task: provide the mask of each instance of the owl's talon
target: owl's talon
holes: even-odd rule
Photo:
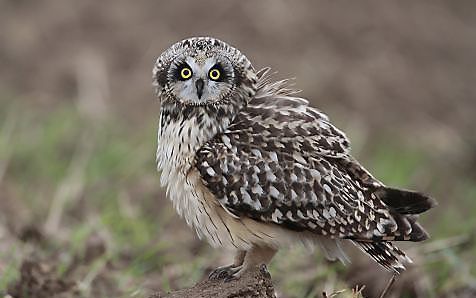
[[[230,276],[226,276],[224,279],[224,282],[229,282],[235,280],[239,278],[239,276],[229,275]]]
[[[209,279],[212,280],[223,280],[226,282],[230,281],[239,277],[239,270],[240,272],[242,266],[229,265],[227,266],[219,267],[212,271],[209,275]]]
[[[224,276],[225,272],[229,271],[233,266],[234,265],[227,265],[229,266],[225,266],[219,267],[211,271],[208,277],[210,278],[208,279],[215,280],[222,279],[226,276]]]

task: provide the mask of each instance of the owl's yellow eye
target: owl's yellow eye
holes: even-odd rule
[[[220,78],[220,74],[221,75],[219,70],[215,68],[210,70],[209,75],[210,79],[214,80],[218,80]]]
[[[192,71],[187,67],[183,67],[180,73],[180,74],[183,79],[189,79],[191,76],[192,75]]]

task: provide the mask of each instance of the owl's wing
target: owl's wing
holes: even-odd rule
[[[214,195],[223,207],[238,217],[248,217],[265,222],[275,223],[294,230],[310,230],[322,235],[339,238],[370,239],[390,234],[396,230],[397,224],[382,201],[372,194],[371,190],[347,170],[349,144],[344,134],[335,128],[325,115],[311,108],[302,100],[288,97],[272,98],[263,97],[255,100],[235,118],[234,123],[222,134],[218,135],[199,150],[196,157],[196,167],[200,173],[203,182]]]
[[[342,158],[348,156],[350,151],[350,144],[345,134],[331,124],[328,117],[320,111],[309,106],[305,100],[300,98],[287,96],[280,97],[275,95],[274,97],[257,97],[237,116],[227,132],[231,133],[238,132],[253,138],[253,144],[258,146],[262,145],[266,145],[269,151],[280,151],[297,154],[299,152],[305,155],[318,155],[337,158]]]

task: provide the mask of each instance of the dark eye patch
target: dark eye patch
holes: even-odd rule
[[[173,73],[173,78],[176,80],[184,81],[187,80],[183,78],[181,74],[182,70],[186,68],[187,68],[191,71],[192,71],[190,66],[184,61],[182,62],[180,62],[175,65]]]
[[[230,76],[228,71],[224,68],[220,62],[219,62],[214,65],[214,66],[210,68],[209,72],[210,72],[214,69],[218,70],[220,74],[219,78],[216,80],[214,81],[221,82],[228,80]]]

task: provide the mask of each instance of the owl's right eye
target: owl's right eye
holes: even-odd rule
[[[192,73],[191,69],[187,67],[183,67],[180,72],[180,74],[181,78],[185,80],[189,79],[192,75]]]

